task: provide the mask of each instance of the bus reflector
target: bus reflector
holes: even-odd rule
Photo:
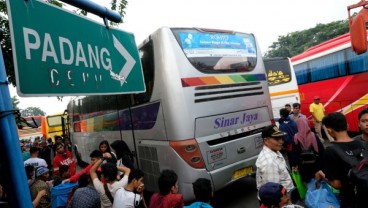
[[[81,129],[80,122],[76,122],[76,124],[75,122],[73,128],[74,132],[81,132]]]
[[[195,139],[188,139],[190,140],[178,141],[170,141],[169,144],[178,154],[184,161],[188,163],[191,167],[199,169],[200,168],[205,168],[204,162],[202,157],[197,143]]]

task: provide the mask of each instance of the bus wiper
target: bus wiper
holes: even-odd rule
[[[36,122],[34,118],[32,117],[33,124],[27,122],[27,120],[19,115],[18,116],[18,120],[22,123],[22,127],[24,123],[25,125],[26,126],[32,128],[37,128],[39,127]]]

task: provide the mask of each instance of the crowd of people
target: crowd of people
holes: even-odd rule
[[[296,172],[300,175],[302,183],[307,184],[313,180],[324,181],[329,184],[342,208],[361,208],[366,206],[368,202],[365,196],[368,192],[367,188],[353,182],[349,174],[355,166],[363,159],[368,159],[368,130],[368,109],[361,110],[358,117],[359,124],[362,134],[353,138],[349,137],[347,130],[348,125],[345,117],[342,113],[336,112],[325,115],[323,106],[319,101],[319,97],[315,96],[315,102],[309,106],[316,132],[311,131],[309,121],[300,111],[300,104],[286,105],[280,112],[279,125],[269,125],[262,130],[263,148],[256,161],[256,181],[258,192],[258,198],[261,208],[299,208],[305,206],[296,187],[298,184],[293,179],[290,172]],[[113,207],[176,208],[211,208],[210,202],[213,192],[210,179],[198,178],[193,184],[193,191],[196,201],[185,207],[183,197],[179,192],[178,181],[180,180],[174,170],[163,170],[158,179],[159,192],[153,194],[147,203],[143,197],[144,183],[144,173],[134,167],[134,158],[126,143],[121,140],[117,140],[110,144],[106,141],[102,141],[96,150],[90,152],[90,162],[84,169],[77,172],[76,163],[73,158],[69,139],[58,136],[53,139],[37,138],[33,141],[20,141],[29,190],[34,207]],[[69,187],[65,201],[55,206],[52,192],[65,184],[75,184]],[[0,185],[0,199],[6,199],[6,194]]]
[[[56,136],[53,141],[42,138],[36,138],[33,142],[29,141],[21,141],[20,144],[24,160],[24,165],[27,177],[29,190],[31,196],[33,207],[47,208],[53,207],[90,208],[111,207],[116,208],[120,207],[169,208],[179,208],[184,207],[184,203],[183,196],[178,193],[178,175],[172,170],[163,170],[158,180],[159,189],[159,193],[154,193],[147,204],[143,196],[144,184],[144,173],[139,169],[134,169],[134,159],[125,141],[117,140],[109,144],[109,141],[103,141],[99,144],[98,148],[90,153],[90,163],[83,169],[77,172],[76,165],[70,148],[68,139]],[[193,184],[193,191],[197,200],[189,206],[185,207],[195,208],[199,207],[210,208],[209,202],[212,196],[212,190],[211,183],[208,179],[200,178]],[[57,190],[65,189],[67,186],[67,195],[64,194],[57,198]],[[0,185],[0,199],[6,200],[6,194]],[[59,199],[64,197],[64,201]]]
[[[323,106],[320,102],[320,98],[316,96],[309,109],[311,113],[315,129],[315,133],[310,129],[309,121],[304,115],[300,113],[300,103],[294,103],[292,112],[289,104],[280,110],[280,115],[279,126],[275,125],[268,126],[262,130],[262,136],[264,143],[263,149],[260,153],[256,162],[256,180],[258,192],[258,197],[262,208],[300,207],[304,207],[306,203],[302,200],[296,186],[298,185],[291,175],[291,172],[296,172],[300,175],[302,183],[305,185],[316,180],[317,183],[323,181],[327,183],[340,207],[345,208],[362,208],[367,206],[368,202],[367,196],[368,188],[365,184],[368,183],[368,178],[365,178],[364,159],[368,159],[368,121],[368,109],[361,110],[358,116],[359,126],[362,133],[354,138],[350,137],[347,130],[348,126],[346,118],[342,113],[336,112],[325,115]],[[361,176],[356,175],[354,180],[352,176],[352,170],[361,172]],[[321,133],[323,129],[326,133]],[[361,165],[359,170],[356,168]]]

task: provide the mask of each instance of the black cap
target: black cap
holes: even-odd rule
[[[286,135],[287,133],[280,131],[278,127],[275,125],[271,125],[266,127],[262,130],[262,138],[271,137],[282,137]]]

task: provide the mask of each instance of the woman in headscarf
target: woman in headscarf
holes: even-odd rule
[[[307,183],[312,178],[314,178],[315,173],[318,172],[323,164],[323,159],[324,147],[317,135],[311,131],[310,127],[309,127],[307,118],[303,117],[298,118],[296,122],[298,130],[294,137],[293,152],[292,151],[293,158],[293,162],[292,167],[294,170],[298,170],[300,174],[303,181]]]

